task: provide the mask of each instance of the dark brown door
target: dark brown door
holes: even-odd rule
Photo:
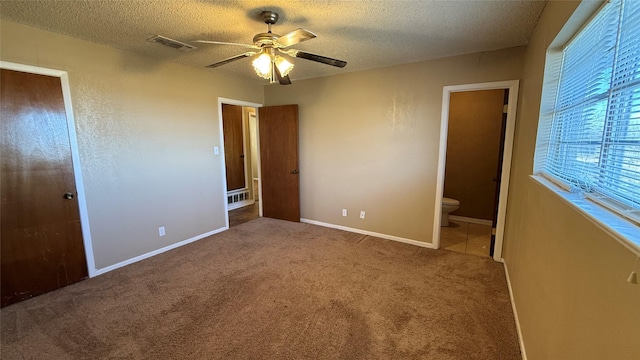
[[[81,230],[66,118],[60,78],[33,74],[2,69],[0,75],[0,117],[1,221],[1,302],[4,306],[74,283],[87,277],[87,267]]]
[[[242,107],[233,105],[222,104],[223,128],[225,156],[226,175],[227,183],[227,191],[245,188],[244,148],[243,142]]]
[[[263,216],[268,217],[298,222],[300,221],[299,182],[298,165],[298,105],[285,105],[259,108],[259,128],[262,194]]]

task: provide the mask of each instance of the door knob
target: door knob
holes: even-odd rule
[[[300,172],[296,169],[295,169],[291,171],[291,174],[297,174]]]
[[[74,198],[74,194],[70,192],[66,192],[68,193],[65,193],[63,197],[65,198],[63,199],[72,200]]]

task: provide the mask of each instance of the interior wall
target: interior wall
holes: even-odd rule
[[[432,239],[443,86],[520,79],[524,48],[513,48],[503,50],[472,54],[321,78],[295,81],[289,86],[266,86],[265,99],[267,105],[299,104],[301,216],[306,219],[429,243]],[[348,209],[348,217],[341,217],[342,208]],[[359,218],[359,211],[366,211],[365,220]]]
[[[504,97],[505,89],[493,90],[454,92],[450,96],[444,189],[444,196],[460,201],[460,208],[451,214],[478,219],[491,220],[495,217],[494,210],[495,196],[498,172],[501,133],[502,125]]]
[[[503,254],[510,277],[528,359],[640,359],[640,286],[625,282],[635,262],[635,255],[608,234],[547,189],[528,177],[532,173],[546,50],[579,3],[551,1],[546,7],[527,47],[517,120]]]
[[[222,146],[217,105],[218,97],[232,98],[258,103],[263,103],[263,83],[219,76],[214,72],[187,67],[146,57],[3,20],[0,24],[0,60],[61,70],[68,72],[91,230],[96,268],[100,269],[224,227],[225,223],[225,202],[222,171],[224,158],[213,153],[213,146]],[[165,226],[166,236],[158,237],[159,226]]]

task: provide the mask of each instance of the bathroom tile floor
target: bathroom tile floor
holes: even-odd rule
[[[449,221],[450,227],[441,227],[440,244],[440,248],[454,251],[488,257],[489,253],[491,237],[491,226],[487,225],[482,225],[454,220]]]

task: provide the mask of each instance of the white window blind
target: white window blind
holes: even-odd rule
[[[610,0],[591,20],[563,49],[559,80],[550,126],[547,130],[546,152],[542,157],[542,173],[571,191],[580,191],[590,198],[632,220],[640,223],[640,0]]]

